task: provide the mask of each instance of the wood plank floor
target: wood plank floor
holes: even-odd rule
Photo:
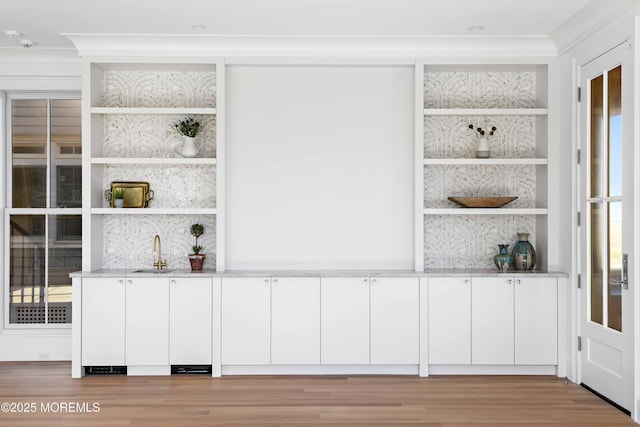
[[[74,379],[70,378],[70,362],[0,362],[0,403],[8,402],[17,410],[19,405],[35,404],[35,413],[0,412],[0,426],[26,425],[49,426],[53,425],[88,426],[152,425],[157,426],[228,425],[274,426],[279,425],[334,426],[345,425],[378,426],[383,425],[470,426],[545,425],[568,426],[636,426],[629,417],[575,384],[565,385],[562,379],[546,376],[437,376],[426,378],[407,376],[346,376],[226,377],[215,379],[205,376],[144,377],[96,376]],[[93,410],[93,402],[99,403],[99,412],[82,412],[84,403]],[[63,411],[63,403],[75,403],[74,412]]]

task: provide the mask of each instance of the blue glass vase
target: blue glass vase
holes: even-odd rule
[[[507,244],[499,244],[499,253],[494,256],[494,262],[500,272],[506,272],[510,271],[513,264],[513,256],[509,253],[508,249],[509,245]]]
[[[528,233],[518,233],[518,241],[514,246],[512,252],[515,270],[529,270],[533,269],[536,263],[536,253],[534,248],[528,240]]]

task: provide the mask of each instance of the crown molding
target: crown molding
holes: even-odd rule
[[[555,45],[559,56],[568,52],[575,48],[582,42],[587,39],[595,33],[600,32],[604,27],[626,15],[633,16],[640,13],[640,0],[616,0],[596,1],[594,0],[583,9],[566,22],[551,33],[549,37]]]
[[[146,35],[124,34],[62,34],[73,42],[81,56],[158,56],[187,57],[219,56],[230,57],[361,57],[501,57],[549,57],[556,56],[556,50],[552,41],[546,36],[513,37],[477,36],[443,37],[419,36],[396,36],[392,37],[370,36],[234,36],[214,35],[162,35],[156,34]]]
[[[45,86],[34,82],[42,80],[63,82],[65,88],[72,87],[76,90],[82,71],[82,60],[75,49],[15,49],[0,49],[0,62],[2,66],[0,73],[0,88],[23,88],[32,89],[29,82],[33,82],[33,91]]]
[[[59,49],[55,48],[30,48],[32,49],[16,48],[0,48],[0,60],[3,62],[15,62],[26,63],[33,62],[80,63],[80,58],[76,49],[70,48],[63,48]]]

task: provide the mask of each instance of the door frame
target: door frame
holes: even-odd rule
[[[579,149],[581,149],[582,129],[581,105],[577,88],[581,85],[581,69],[590,62],[623,44],[629,44],[632,51],[630,61],[626,68],[630,68],[633,82],[632,95],[632,111],[629,115],[633,117],[633,157],[631,161],[633,168],[633,186],[628,198],[632,206],[633,213],[631,221],[633,229],[632,251],[629,270],[630,294],[634,329],[631,333],[632,368],[633,382],[632,401],[630,406],[631,417],[640,424],[640,361],[636,355],[640,355],[640,327],[634,325],[640,325],[640,293],[634,290],[640,283],[640,265],[640,214],[640,184],[640,148],[640,121],[637,116],[640,111],[640,67],[637,62],[640,57],[640,32],[635,31],[632,36],[623,37],[606,47],[599,42],[599,50],[590,49],[573,56],[572,63],[573,96],[572,103],[572,129],[573,207],[572,229],[574,253],[572,257],[573,272],[571,281],[574,285],[571,290],[572,317],[570,321],[571,340],[568,346],[572,367],[568,371],[573,381],[579,383],[581,379],[581,355],[578,349],[578,338],[581,333],[582,300],[580,290],[586,291],[585,287],[578,289],[578,276],[581,272],[582,231],[578,225],[577,213],[581,208],[581,167],[587,166],[584,162],[580,165],[577,158]],[[636,17],[636,27],[640,28],[640,17]],[[582,218],[586,217],[587,212],[582,212]],[[582,93],[585,94],[587,88],[582,88]],[[585,96],[581,101],[585,102]],[[582,221],[583,227],[586,221]]]

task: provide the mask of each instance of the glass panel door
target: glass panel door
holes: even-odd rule
[[[580,298],[579,355],[580,382],[625,408],[631,408],[633,397],[633,306],[632,285],[626,282],[627,260],[633,260],[633,234],[634,214],[630,196],[634,190],[634,170],[633,74],[626,70],[632,70],[632,50],[628,42],[611,50],[580,68],[580,84],[586,95],[580,106],[580,149],[586,159],[579,167],[579,209],[584,218],[584,224],[580,225],[580,273],[585,285],[577,291]]]

